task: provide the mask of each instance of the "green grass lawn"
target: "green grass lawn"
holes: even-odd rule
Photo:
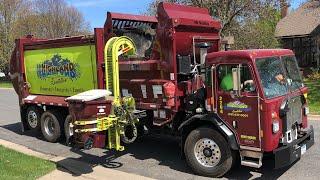
[[[10,82],[0,82],[0,88],[12,88],[12,83]]]
[[[308,101],[311,115],[312,114],[316,114],[320,115],[320,80],[316,81],[314,81],[306,80],[305,83],[309,90],[308,95]]]
[[[54,163],[34,157],[23,154],[6,148],[0,145],[0,179],[36,179],[52,171],[57,167]]]

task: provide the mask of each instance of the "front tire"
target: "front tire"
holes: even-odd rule
[[[61,126],[59,120],[59,115],[55,113],[50,111],[47,111],[43,113],[41,117],[41,130],[43,135],[46,140],[53,143],[58,141],[61,136]]]
[[[222,135],[213,129],[205,127],[200,127],[190,132],[186,139],[184,146],[184,150],[187,162],[194,172],[200,175],[214,177],[218,177],[222,176],[230,170],[232,166],[233,160],[232,156],[231,151],[226,141]]]

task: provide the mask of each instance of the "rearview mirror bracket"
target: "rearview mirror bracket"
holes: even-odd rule
[[[233,84],[233,91],[236,96],[241,97],[241,74],[240,72],[241,68],[241,64],[239,64],[237,68],[232,68],[232,72]]]

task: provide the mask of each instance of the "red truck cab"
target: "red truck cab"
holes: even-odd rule
[[[279,49],[271,49],[269,50],[247,50],[219,52],[212,53],[207,55],[206,63],[207,69],[211,71],[210,78],[215,80],[207,84],[207,90],[211,100],[212,108],[235,134],[240,147],[240,154],[244,159],[246,150],[258,152],[273,152],[274,154],[276,167],[282,167],[291,163],[300,157],[314,142],[313,126],[307,127],[307,118],[308,108],[306,99],[307,89],[303,84],[295,57],[291,50]],[[229,75],[233,76],[233,87],[228,89],[222,87],[223,78]],[[250,162],[243,161],[243,164],[250,164]],[[234,78],[238,77],[238,82]]]

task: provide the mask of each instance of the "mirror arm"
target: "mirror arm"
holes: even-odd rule
[[[237,93],[238,97],[241,97],[241,69],[242,65],[240,64],[239,64],[237,69],[238,77],[237,82],[238,80],[238,92]]]
[[[241,74],[240,72],[241,68],[241,64],[239,64],[237,68],[233,68],[232,71],[233,85],[233,89],[235,95],[236,93],[236,96],[241,97]]]

